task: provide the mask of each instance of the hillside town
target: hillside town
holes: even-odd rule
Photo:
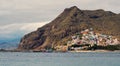
[[[86,29],[80,32],[81,33],[76,33],[75,35],[71,36],[71,38],[72,40],[67,42],[67,45],[63,46],[58,46],[56,47],[58,51],[59,50],[79,50],[88,49],[90,47],[97,45],[98,46],[102,46],[115,45],[120,44],[119,40],[116,38],[112,36],[98,33],[92,30],[94,29],[92,28],[88,29]]]

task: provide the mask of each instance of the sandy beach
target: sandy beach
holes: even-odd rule
[[[109,50],[79,50],[77,51],[67,51],[70,52],[120,52],[120,50],[111,51]]]

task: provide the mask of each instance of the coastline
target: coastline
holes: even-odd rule
[[[114,51],[110,50],[79,50],[67,51],[35,51],[29,50],[25,51],[27,50],[22,51],[14,50],[0,50],[0,52],[31,52],[36,53],[34,52],[43,53],[57,53],[61,52],[64,53],[68,52],[75,53],[86,52],[84,53],[93,52],[120,52],[120,50],[112,50]]]
[[[116,51],[104,50],[81,50],[77,51],[67,51],[70,52],[79,52],[77,53],[82,52],[120,52],[120,50],[118,51],[114,50]]]

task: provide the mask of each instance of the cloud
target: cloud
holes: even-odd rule
[[[120,0],[63,0],[65,1],[61,0],[0,0],[0,25],[7,24],[16,23],[20,23],[18,22],[22,23],[26,22],[29,23],[33,22],[46,21],[50,21],[52,20],[58,15],[66,8],[76,5],[77,6],[81,9],[90,10],[100,9],[104,9],[108,11],[112,11],[116,13],[119,13],[120,7],[119,9],[120,4]]]
[[[19,29],[27,32],[28,32],[36,30],[38,27],[41,27],[46,24],[50,22],[48,21],[44,22],[38,23],[24,23],[24,25]]]
[[[40,22],[30,23],[22,23],[18,24],[18,23],[11,24],[0,26],[0,38],[14,38],[23,36],[23,35],[36,30],[37,28],[41,27],[46,24],[50,22],[48,21],[44,22]]]

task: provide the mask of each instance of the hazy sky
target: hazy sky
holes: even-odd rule
[[[33,30],[42,25],[47,23],[48,22],[49,22],[55,18],[57,16],[66,8],[68,8],[72,6],[76,6],[80,8],[80,9],[87,10],[103,9],[109,11],[115,12],[116,13],[120,13],[120,0],[0,0],[0,33],[3,37],[6,34],[8,34],[8,35],[12,33],[18,32],[22,27],[19,25],[29,26],[29,27],[31,26],[30,30],[29,31]],[[27,28],[23,30],[26,31],[29,29]],[[35,24],[36,28],[32,26],[33,24],[34,26]],[[3,30],[8,30],[8,33],[5,31]],[[36,23],[41,22],[43,23],[39,23],[39,25]]]
[[[16,23],[33,22],[50,21],[52,20],[60,13],[66,8],[76,5],[74,6],[78,6],[81,9],[91,9],[89,10],[100,9],[109,10],[115,12],[115,13],[119,13],[120,9],[120,0],[0,0],[0,23],[1,25],[5,24]]]

